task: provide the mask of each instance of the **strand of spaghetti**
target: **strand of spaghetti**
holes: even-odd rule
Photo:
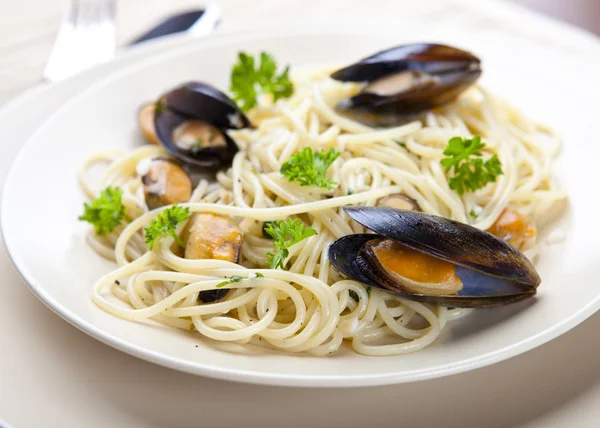
[[[251,218],[257,220],[275,220],[302,213],[309,213],[350,204],[355,204],[370,199],[383,197],[401,191],[396,185],[385,188],[376,189],[358,194],[311,202],[303,204],[271,208],[254,208],[250,209],[218,204],[194,203],[185,203],[180,205],[189,208],[191,212],[208,212],[224,215]],[[148,226],[167,206],[149,212],[137,218],[126,227],[120,235],[115,248],[115,256],[118,263],[122,265],[127,263],[124,253],[127,243],[133,234],[144,227]],[[181,232],[181,225],[177,233]]]
[[[369,329],[363,329],[359,331],[353,339],[353,348],[358,352],[365,355],[379,356],[395,354],[402,354],[415,352],[420,350],[432,343],[439,335],[440,329],[439,321],[436,315],[430,310],[420,303],[405,300],[405,304],[423,317],[431,326],[429,331],[419,338],[405,343],[389,345],[369,345],[365,340],[368,336],[364,335]],[[372,336],[370,339],[374,339]]]

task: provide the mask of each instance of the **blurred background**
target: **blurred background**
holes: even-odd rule
[[[600,0],[507,0],[539,12],[570,23],[588,30],[600,36]]]
[[[356,9],[356,2],[343,0],[216,0],[222,11],[223,21],[222,29],[229,31],[261,25],[275,25],[285,19],[308,22],[323,21],[349,21],[360,15],[362,19],[378,20],[383,16],[398,16],[402,18],[445,17],[449,15],[462,16],[468,8],[480,7],[489,2],[505,2],[520,5],[600,35],[600,0],[421,0],[417,2],[412,0],[369,0],[364,10]],[[63,16],[69,5],[69,0],[0,0],[0,106],[24,90],[39,82],[41,74],[54,42]],[[204,2],[197,0],[118,0],[117,37],[120,45],[135,37],[170,14],[201,6]]]

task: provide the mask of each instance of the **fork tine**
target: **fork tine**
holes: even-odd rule
[[[77,0],[73,0],[67,13],[67,21],[75,25],[79,11],[79,1]]]
[[[116,18],[116,1],[114,0],[109,0],[108,3],[107,7],[105,9],[107,19],[110,20],[114,21]]]
[[[116,31],[115,27],[116,7],[115,0],[72,0],[68,11],[61,25],[58,36],[44,72],[44,79],[52,81],[69,76],[94,64],[111,58],[114,54],[116,43]]]

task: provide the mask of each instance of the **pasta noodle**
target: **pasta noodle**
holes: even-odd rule
[[[228,170],[217,173],[216,180],[200,179],[187,206],[194,213],[207,212],[229,216],[237,220],[244,234],[241,265],[219,260],[192,260],[179,257],[173,237],[163,238],[148,252],[142,232],[162,209],[149,211],[145,203],[142,184],[136,168],[143,159],[167,155],[159,145],[144,146],[127,153],[112,150],[93,155],[81,166],[80,185],[88,198],[94,198],[107,186],[121,187],[127,214],[134,220],[101,237],[91,231],[87,242],[101,256],[115,260],[119,267],[98,280],[93,289],[93,301],[106,312],[131,321],[151,320],[184,330],[194,330],[213,340],[255,345],[287,352],[328,355],[337,351],[345,340],[359,354],[380,356],[415,352],[433,343],[449,321],[469,313],[467,309],[451,309],[407,300],[344,278],[328,263],[327,246],[342,236],[366,231],[344,214],[342,207],[349,204],[375,206],[380,198],[402,192],[417,202],[424,213],[443,216],[487,230],[508,206],[541,223],[551,207],[565,197],[550,175],[552,163],[560,148],[559,138],[550,130],[530,120],[508,104],[480,87],[473,87],[454,103],[427,113],[423,119],[388,129],[375,129],[338,114],[331,106],[357,92],[357,85],[332,81],[321,71],[296,76],[294,96],[274,103],[265,98],[249,115],[256,128],[229,132],[240,148]],[[440,160],[450,137],[480,135],[485,141],[487,154],[496,154],[504,166],[504,174],[481,190],[461,196],[451,190]],[[329,170],[337,186],[334,190],[306,188],[282,178],[278,170],[289,157],[304,147],[336,150],[342,153]],[[273,243],[262,236],[262,222],[283,219],[296,215],[316,230],[317,234],[291,247],[287,270],[268,269],[266,255]],[[223,300],[207,304],[198,303],[198,292],[212,289],[234,275],[245,279],[226,286],[232,290]],[[92,184],[87,171],[96,163],[109,164],[100,183]],[[525,253],[533,259],[537,250],[534,244]],[[187,221],[178,226],[179,233],[185,229]]]

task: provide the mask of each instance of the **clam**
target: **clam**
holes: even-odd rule
[[[408,299],[451,307],[485,307],[511,303],[534,295],[540,282],[540,278],[529,260],[521,253],[504,241],[489,233],[465,224],[440,217],[417,212],[373,207],[345,207],[344,211],[353,219],[375,233],[344,236],[329,247],[329,258],[334,267],[343,274],[350,278]]]
[[[197,213],[192,216],[186,235],[186,243],[184,257],[187,259],[208,259],[223,260],[235,263],[239,263],[241,254],[241,248],[243,240],[243,233],[237,223],[229,217],[219,215],[210,213]],[[203,291],[199,293],[199,299],[205,303],[219,300],[225,297],[230,289],[215,289]]]
[[[173,160],[164,158],[155,158],[142,163],[140,167],[142,175],[141,179],[144,189],[144,194],[146,203],[151,210],[163,206],[175,204],[189,201],[192,193],[192,182],[188,174]]]
[[[230,166],[238,147],[225,130],[230,129],[239,129],[250,126],[249,120],[225,94],[210,85],[199,82],[188,82],[162,95],[156,105],[154,119],[154,127],[159,141],[169,153],[191,167],[215,169]]]
[[[365,118],[375,121],[378,117],[383,120],[384,116],[393,117],[410,117],[435,107],[449,103],[477,80],[481,73],[480,60],[472,54],[454,47],[437,44],[422,43],[397,46],[377,53],[333,73],[331,77],[336,80],[347,82],[362,82],[366,84],[358,94],[339,103],[337,108],[344,111],[364,113]]]

